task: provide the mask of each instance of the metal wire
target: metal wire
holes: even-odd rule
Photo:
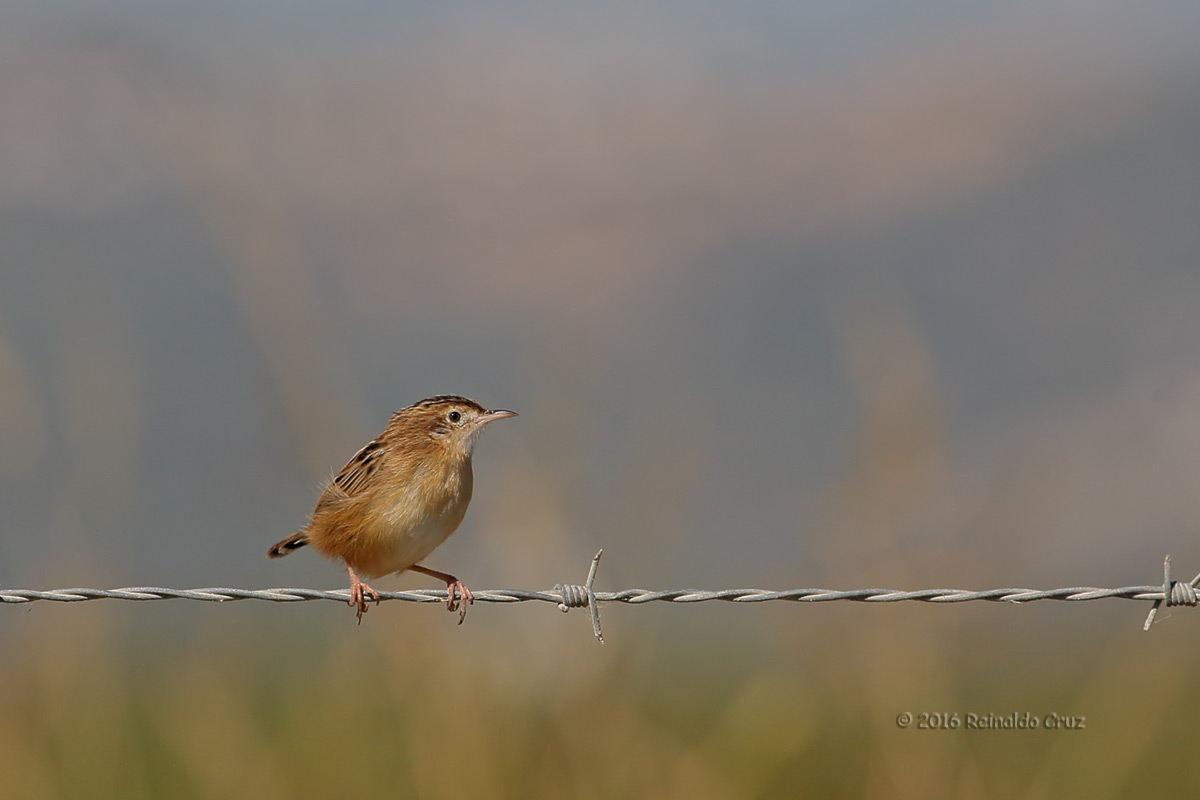
[[[1000,588],[976,591],[961,589],[920,589],[907,591],[883,588],[868,588],[843,591],[819,588],[772,590],[751,588],[711,590],[697,589],[652,590],[635,588],[610,591],[592,590],[602,550],[593,559],[585,585],[560,584],[551,590],[494,589],[473,591],[475,601],[497,603],[538,601],[554,603],[564,612],[572,608],[590,608],[595,636],[602,642],[598,603],[613,602],[637,605],[653,602],[694,603],[713,601],[752,603],[784,601],[815,603],[849,601],[870,603],[923,602],[940,604],[979,601],[1002,602],[1017,604],[1046,600],[1079,602],[1106,599],[1154,601],[1144,626],[1149,631],[1160,606],[1197,606],[1200,574],[1187,584],[1170,579],[1170,555],[1164,561],[1164,582],[1160,585],[1145,585],[1114,588],[1072,587],[1043,590],[1023,588]],[[229,588],[176,589],[156,587],[131,587],[116,589],[77,588],[42,590],[0,588],[0,604],[24,604],[37,601],[74,602],[102,599],[141,601],[176,599],[216,602],[259,600],[278,602],[298,602],[316,600],[349,601],[349,590],[318,590],[302,588],[243,589]],[[422,603],[447,602],[446,590],[411,590],[395,592],[379,591],[379,599]]]

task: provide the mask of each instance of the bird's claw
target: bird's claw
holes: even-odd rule
[[[356,608],[356,615],[358,624],[361,624],[361,620],[364,613],[368,610],[367,603],[368,599],[373,600],[377,606],[380,601],[380,596],[377,590],[374,589],[360,580],[352,580],[351,591],[348,605]]]
[[[466,605],[474,603],[474,597],[470,590],[461,580],[447,581],[447,611],[459,611],[459,626],[464,622],[467,611]]]

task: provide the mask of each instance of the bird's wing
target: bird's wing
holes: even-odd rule
[[[377,438],[360,449],[343,468],[333,480],[331,486],[340,489],[347,496],[352,496],[361,492],[370,484],[372,477],[379,467],[384,451],[382,442]]]

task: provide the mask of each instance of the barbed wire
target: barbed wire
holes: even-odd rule
[[[611,602],[638,605],[652,602],[693,603],[713,601],[756,603],[782,601],[815,603],[841,601],[873,603],[917,602],[948,603],[984,601],[1020,604],[1043,600],[1078,602],[1105,599],[1154,601],[1143,627],[1148,632],[1161,606],[1197,606],[1200,574],[1188,583],[1171,580],[1169,554],[1164,561],[1164,579],[1162,585],[1145,585],[1114,588],[1072,587],[1042,590],[1023,588],[1001,588],[984,590],[946,589],[901,590],[882,588],[839,590],[816,588],[772,590],[750,588],[710,590],[698,589],[652,590],[634,588],[611,591],[595,591],[593,586],[603,549],[593,557],[585,584],[559,584],[550,590],[492,589],[471,591],[476,601],[493,603],[552,602],[565,612],[573,608],[589,608],[595,637],[603,643],[598,603]],[[0,588],[0,604],[25,604],[37,601],[74,602],[102,599],[141,601],[178,599],[211,602],[258,600],[278,602],[299,602],[317,600],[349,602],[350,590],[318,590],[302,588],[239,589],[222,587],[189,589],[150,587],[130,587],[115,589],[74,588],[43,590]],[[447,602],[447,590],[378,591],[379,600],[427,603]]]

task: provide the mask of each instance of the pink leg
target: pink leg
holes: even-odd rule
[[[359,579],[351,566],[347,565],[351,584],[351,596],[349,605],[357,607],[357,614],[358,624],[361,624],[362,615],[367,611],[366,602],[368,595],[377,605],[380,599],[377,591]]]
[[[459,622],[460,626],[465,619],[468,604],[473,604],[474,598],[468,587],[455,576],[419,565],[414,565],[408,569],[445,581],[447,585],[447,610],[452,611],[458,610],[460,618]]]

